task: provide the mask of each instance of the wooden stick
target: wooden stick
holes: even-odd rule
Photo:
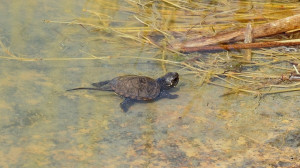
[[[280,41],[268,42],[250,43],[233,44],[223,45],[214,45],[198,47],[183,47],[179,50],[182,52],[187,52],[204,51],[210,51],[223,50],[242,49],[261,48],[271,47],[282,46],[293,46],[300,45],[300,40],[296,41],[297,40],[289,40],[285,41]]]
[[[292,16],[278,20],[268,23],[260,25],[254,28],[253,29],[253,38],[263,37],[281,33],[289,31],[300,28],[300,14],[298,14],[293,16]],[[238,36],[234,38],[231,40],[236,41],[242,40],[245,38],[242,36]]]
[[[252,32],[252,27],[251,23],[248,23],[246,28],[244,38],[245,38],[244,43],[250,44],[248,43],[253,43]],[[246,61],[251,61],[252,57],[252,50],[250,49],[246,49],[242,51],[244,52],[243,54],[245,55],[243,56]]]
[[[244,38],[245,28],[244,28],[232,32],[220,34],[216,35],[217,36],[209,37],[195,38],[182,41],[182,40],[177,41],[173,42],[170,43],[169,48],[171,48],[180,51],[186,52],[197,51],[196,48],[201,48],[205,46],[222,43],[227,42],[237,41],[244,40]],[[253,28],[252,32],[253,38],[255,38],[272,35],[285,32],[296,29],[300,29],[300,14],[296,15],[285,18],[275,21],[257,26]]]

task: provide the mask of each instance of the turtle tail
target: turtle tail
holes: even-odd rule
[[[109,84],[110,82],[110,80],[105,81],[96,83],[92,83],[92,86],[95,86],[95,88],[90,88],[82,87],[66,90],[66,91],[81,90],[93,90],[108,91],[113,91],[113,90]]]
[[[100,88],[89,88],[79,87],[81,88],[76,88],[65,90],[68,91],[81,90],[103,90]]]

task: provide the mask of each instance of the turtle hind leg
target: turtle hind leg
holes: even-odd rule
[[[105,81],[103,81],[96,83],[92,83],[93,86],[97,87],[101,87],[109,83],[111,81],[109,80]]]
[[[92,83],[91,85],[96,87],[102,90],[107,91],[112,91],[112,89],[110,85],[108,84],[112,81],[110,80],[106,80],[108,81],[104,81],[96,83]]]
[[[133,100],[129,98],[125,98],[125,100],[124,101],[120,103],[120,106],[123,111],[123,112],[127,112],[130,106],[132,106],[134,104],[134,100]]]

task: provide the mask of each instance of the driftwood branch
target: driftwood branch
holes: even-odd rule
[[[287,40],[288,41],[281,41],[267,42],[249,43],[232,44],[222,45],[214,45],[198,47],[186,47],[181,48],[180,52],[188,52],[205,51],[211,51],[224,50],[243,49],[247,49],[262,48],[269,47],[288,46],[293,46],[300,45],[300,40],[296,41],[295,40],[291,41]]]
[[[229,42],[244,40],[245,34],[246,29],[244,28],[232,32],[219,34],[215,36],[211,37],[196,38],[184,40],[185,41],[179,40],[180,41],[171,42],[168,47],[174,50],[185,52],[199,51],[206,50],[210,47],[207,45],[214,45],[222,43]],[[252,31],[252,38],[256,38],[261,37],[268,36],[285,32],[300,28],[300,14],[292,16],[271,22],[254,27]],[[253,45],[249,48],[259,48],[259,46],[264,47],[271,47],[272,42],[268,42],[261,45],[263,43],[244,44],[244,46]],[[237,44],[234,48],[232,45],[226,45],[220,46],[220,49],[239,49],[241,46],[241,44]],[[282,45],[282,43],[274,42],[272,43],[276,46]],[[297,43],[290,43],[294,45],[300,45]],[[208,47],[207,49],[203,49],[204,45]],[[285,42],[285,46],[289,45]],[[213,46],[216,48],[218,46]],[[196,49],[199,48],[199,50]]]

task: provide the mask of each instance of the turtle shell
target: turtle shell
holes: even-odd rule
[[[123,76],[117,77],[111,80],[110,83],[111,88],[115,91],[115,93],[121,96],[128,98],[139,100],[150,100],[155,98],[160,94],[160,90],[161,88],[158,82],[155,80],[151,78],[145,76],[127,75],[128,76]]]

